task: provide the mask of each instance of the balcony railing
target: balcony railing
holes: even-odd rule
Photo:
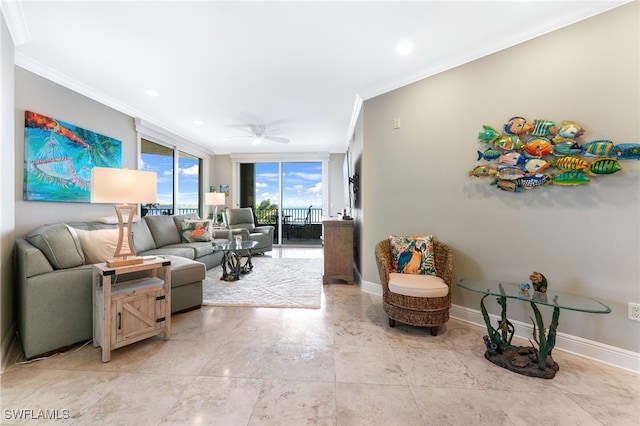
[[[169,215],[174,215],[174,209],[169,207],[155,207],[149,208],[143,207],[141,208],[142,216],[146,216]],[[178,215],[184,214],[195,213],[199,213],[199,208],[178,208]]]
[[[284,219],[283,223],[288,224],[293,222],[300,223],[304,222],[309,208],[282,208],[282,216]],[[255,211],[256,220],[258,224],[269,224],[273,225],[277,224],[278,210],[276,209],[260,209]],[[310,220],[309,222],[313,224],[320,224],[322,217],[322,208],[311,208]]]
[[[304,222],[307,214],[308,208],[282,208],[282,214],[285,224],[296,222]],[[261,225],[266,224],[276,225],[277,221],[278,209],[260,209],[255,211],[257,223]],[[142,207],[143,216],[174,215],[174,209],[170,207],[152,207],[150,208]],[[322,217],[322,208],[311,208],[310,223],[315,224],[320,224]],[[199,208],[178,208],[178,214],[199,213]]]

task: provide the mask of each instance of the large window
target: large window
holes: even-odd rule
[[[195,212],[202,216],[199,210],[201,197],[202,159],[184,152],[180,151],[146,140],[142,138],[141,151],[142,170],[157,172],[157,204],[142,206],[142,214],[153,215],[161,215],[182,214]]]

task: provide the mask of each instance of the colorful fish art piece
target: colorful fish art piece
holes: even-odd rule
[[[532,131],[534,127],[532,123],[527,123],[526,119],[522,117],[512,117],[504,126],[504,133],[508,135],[517,135],[530,132]]]
[[[525,171],[530,174],[535,174],[547,169],[551,166],[546,160],[536,158],[532,158],[527,160],[524,165]]]
[[[640,160],[640,143],[627,142],[617,144],[608,139],[596,139],[586,143],[580,139],[585,133],[584,127],[573,120],[554,121],[545,119],[537,119],[530,121],[521,116],[513,116],[504,122],[501,134],[491,125],[483,125],[478,137],[479,142],[494,145],[483,150],[477,149],[477,161],[487,161],[468,172],[469,176],[482,177],[492,177],[490,184],[507,192],[519,193],[523,189],[539,188],[550,184],[565,187],[586,185],[603,177],[615,174],[623,170],[622,160]]]
[[[492,168],[487,165],[480,165],[469,171],[468,174],[469,176],[482,177],[486,177],[499,175],[497,170]]]
[[[484,125],[483,127],[483,131],[482,131],[478,134],[478,138],[481,142],[486,143],[492,143],[500,137],[500,133],[496,130],[493,127]]]
[[[538,158],[549,155],[553,153],[553,146],[551,142],[547,139],[543,137],[535,137],[530,139],[523,145],[522,150],[530,156],[533,157],[538,157]]]
[[[614,145],[612,141],[608,140],[595,140],[583,145],[583,155],[591,157],[609,157],[613,149]]]
[[[506,150],[520,150],[523,145],[521,139],[516,135],[505,135],[498,138],[494,143],[496,147]]]
[[[618,160],[630,160],[634,159],[636,160],[640,160],[640,144],[636,143],[626,143],[622,144],[614,145],[613,149],[613,153],[614,153]]]
[[[618,161],[614,159],[610,158],[600,158],[593,161],[589,166],[589,171],[591,175],[606,175],[615,173],[623,169]]]
[[[506,151],[498,157],[498,163],[508,165],[520,165],[524,164],[526,160],[523,155],[515,151]]]
[[[518,179],[518,182],[521,187],[527,189],[536,188],[547,184],[552,181],[552,176],[549,174],[534,174],[532,175],[528,175]]]
[[[502,153],[502,152],[496,149],[492,148],[488,148],[483,152],[482,152],[478,150],[477,152],[478,156],[477,160],[479,161],[482,159],[486,159],[484,160],[491,161],[497,159]]]
[[[552,176],[552,183],[557,185],[570,186],[574,186],[581,185],[589,183],[590,179],[587,175],[582,172],[578,171],[565,171]]]

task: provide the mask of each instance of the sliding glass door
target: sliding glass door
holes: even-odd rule
[[[241,163],[239,168],[240,174],[240,192],[239,203],[241,207],[253,207],[255,214],[255,218],[258,225],[273,225],[276,229],[274,244],[292,244],[321,245],[321,224],[323,197],[323,164],[319,162],[265,162],[263,163]]]
[[[323,182],[322,169],[322,162],[289,162],[282,164],[282,211],[286,226],[285,233],[286,240],[283,244],[289,243],[321,245],[321,225],[323,192],[322,191]]]

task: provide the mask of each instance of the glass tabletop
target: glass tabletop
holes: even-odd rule
[[[457,282],[458,286],[474,292],[487,295],[502,296],[510,298],[558,308],[591,313],[610,313],[611,309],[607,306],[599,302],[587,297],[570,294],[549,290],[545,293],[521,289],[520,284],[491,280],[464,278]]]
[[[239,244],[235,241],[231,241],[231,242],[223,244],[218,244],[214,246],[214,250],[228,251],[232,251],[247,250],[255,247],[259,243],[256,241],[244,241]]]

